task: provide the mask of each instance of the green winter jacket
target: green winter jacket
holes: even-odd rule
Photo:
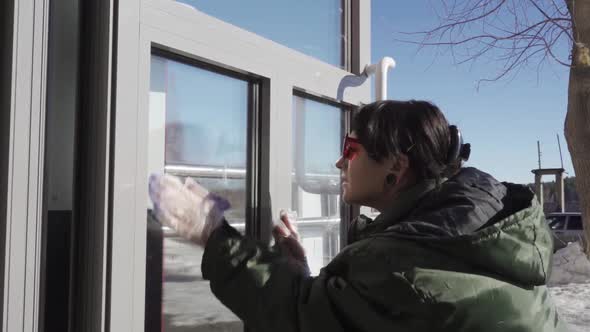
[[[202,264],[203,277],[209,280],[213,293],[253,331],[454,331],[533,331],[538,332],[565,331],[545,285],[550,271],[553,244],[542,210],[530,190],[523,186],[499,182],[487,174],[473,168],[464,168],[457,175],[438,186],[426,180],[410,189],[387,210],[374,220],[361,216],[351,226],[348,245],[315,277],[308,276],[302,268],[277,251],[242,236],[226,223],[212,234],[206,246]]]

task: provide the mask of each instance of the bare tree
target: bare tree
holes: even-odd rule
[[[502,67],[495,76],[484,78],[479,82],[494,81],[516,75],[519,71],[541,66],[548,61],[558,63],[569,69],[568,103],[564,129],[576,176],[576,187],[580,197],[586,237],[590,241],[590,45],[590,0],[436,0],[442,3],[441,9],[438,13],[440,24],[431,30],[408,33],[403,41],[418,44],[422,47],[434,46],[443,52],[450,52],[457,63],[466,63],[491,59],[500,63]],[[586,241],[586,254],[590,256],[590,244]]]

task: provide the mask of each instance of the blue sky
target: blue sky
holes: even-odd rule
[[[563,126],[567,105],[568,69],[560,65],[547,63],[539,72],[534,67],[523,70],[514,79],[482,84],[477,90],[477,80],[498,74],[499,63],[494,61],[482,61],[474,65],[455,65],[452,57],[447,54],[437,54],[435,47],[420,50],[414,45],[396,41],[402,37],[398,32],[422,31],[435,26],[438,22],[432,6],[440,2],[433,0],[420,0],[406,1],[402,7],[399,2],[387,0],[372,0],[372,62],[378,61],[382,56],[392,56],[397,62],[397,67],[389,72],[388,97],[394,99],[424,99],[432,101],[442,109],[451,123],[457,124],[472,147],[472,155],[468,164],[489,172],[501,180],[522,183],[533,182],[532,168],[538,168],[537,140],[541,141],[542,167],[561,167],[556,135],[560,134],[565,169],[571,177],[574,173],[563,135]]]
[[[472,155],[468,164],[489,172],[501,180],[522,183],[533,182],[532,168],[538,168],[537,140],[541,141],[543,167],[561,167],[556,135],[560,134],[565,168],[569,175],[574,175],[566,143],[563,137],[563,126],[567,104],[568,69],[558,64],[547,63],[538,71],[536,67],[526,68],[513,78],[490,83],[477,84],[478,80],[495,76],[499,73],[501,62],[485,60],[473,64],[455,65],[452,57],[448,54],[439,54],[435,48],[426,48],[419,51],[416,45],[395,41],[403,36],[398,32],[420,31],[435,27],[438,22],[433,6],[440,5],[441,0],[416,0],[410,1],[372,0],[371,5],[371,58],[374,63],[384,56],[391,56],[397,61],[397,67],[389,72],[388,95],[390,99],[425,99],[433,102],[441,108],[451,123],[458,125],[468,142],[472,144]],[[260,0],[248,0],[248,6],[237,0],[179,0],[204,12],[337,66],[340,65],[340,27],[341,13],[340,0],[300,0],[296,1]],[[568,54],[567,45],[562,45],[561,54]]]

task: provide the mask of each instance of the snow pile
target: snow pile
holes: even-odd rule
[[[571,243],[566,247],[556,252],[553,258],[553,266],[549,281],[549,289],[560,316],[567,324],[570,332],[590,332],[590,288],[590,262],[583,252],[581,246],[577,243]]]
[[[556,306],[561,320],[565,321],[569,329],[569,332],[590,332],[590,282],[585,283],[575,283],[567,284],[551,287],[549,287],[552,299]]]
[[[568,246],[556,252],[553,258],[553,266],[549,281],[549,286],[576,283],[590,283],[590,262],[584,253],[581,247],[578,243],[570,243]]]

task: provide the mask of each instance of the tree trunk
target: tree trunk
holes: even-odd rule
[[[565,135],[571,156],[576,177],[576,188],[580,198],[580,204],[586,237],[585,246],[585,252],[590,258],[590,0],[568,0],[567,4],[573,21],[573,36],[575,40],[573,46],[568,93],[568,104],[565,122]]]

